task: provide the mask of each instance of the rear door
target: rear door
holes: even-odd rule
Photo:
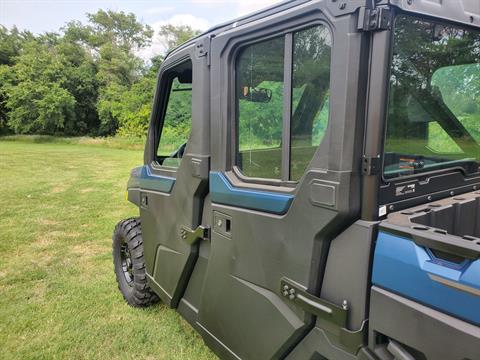
[[[263,359],[282,358],[301,340],[313,325],[313,316],[299,305],[292,290],[307,291],[311,294],[319,294],[330,241],[359,213],[358,173],[352,171],[357,132],[355,101],[346,102],[343,97],[356,95],[357,78],[355,74],[347,83],[344,61],[332,61],[354,55],[348,52],[348,27],[345,19],[333,24],[316,5],[294,8],[268,17],[259,22],[245,23],[215,37],[212,43],[212,113],[212,170],[210,174],[210,194],[212,202],[213,219],[210,254],[203,290],[198,323],[207,342],[225,358]],[[335,45],[335,26],[342,28],[344,38],[338,38],[339,45]]]
[[[208,190],[209,140],[209,126],[205,120],[202,97],[204,92],[203,83],[199,78],[204,70],[205,58],[196,56],[192,45],[170,57],[164,62],[160,74],[146,149],[141,185],[141,215],[148,281],[166,304],[176,307],[184,291],[196,260],[198,252],[198,244],[192,242],[188,235],[200,225],[202,217],[203,201]]]

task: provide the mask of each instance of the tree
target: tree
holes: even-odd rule
[[[63,70],[65,78],[63,86],[76,100],[75,110],[76,118],[75,123],[65,123],[65,135],[71,135],[87,134],[94,135],[98,134],[99,120],[98,114],[96,108],[99,84],[96,76],[98,70],[93,57],[81,44],[68,42],[63,37],[56,47],[56,48],[64,66]]]
[[[4,105],[8,111],[8,126],[18,133],[37,133],[75,135],[91,133],[98,125],[98,117],[95,109],[97,96],[96,68],[91,55],[82,45],[67,41],[61,35],[54,33],[45,33],[24,43],[13,65],[3,71],[2,92],[5,99]]]
[[[142,60],[135,55],[137,51],[149,45],[153,34],[151,27],[138,22],[134,14],[126,14],[122,12],[105,11],[101,10],[94,14],[87,14],[90,24],[86,26],[76,23],[67,24],[66,37],[84,42],[97,57],[97,65],[98,71],[96,76],[99,86],[97,106],[97,110],[100,121],[99,134],[106,135],[114,134],[120,122],[119,117],[119,103],[123,93],[129,91],[133,84],[139,80],[142,75],[145,66]]]
[[[100,10],[96,13],[87,15],[89,21],[86,25],[76,21],[67,23],[59,33],[51,32],[35,36],[28,32],[20,32],[15,27],[9,30],[0,25],[0,132],[30,133],[64,135],[112,135],[117,133],[130,136],[144,136],[147,130],[158,71],[163,59],[163,54],[157,56],[148,64],[136,55],[139,50],[149,45],[153,35],[150,27],[139,22],[133,14]],[[188,27],[167,27],[161,32],[170,38],[172,47],[198,33]]]
[[[153,34],[152,28],[148,25],[141,24],[132,13],[126,14],[123,12],[119,12],[99,10],[96,14],[86,14],[91,24],[88,28],[90,33],[89,42],[94,47],[101,47],[106,44],[121,48],[124,52],[129,53],[142,49],[150,44]]]
[[[67,80],[64,71],[63,57],[50,45],[36,40],[32,40],[25,44],[24,48],[16,63],[12,68],[14,75],[10,77],[9,82],[5,87],[8,93],[6,105],[9,111],[8,116],[8,124],[17,133],[40,133],[53,134],[64,131],[66,123],[74,123],[76,118],[75,109],[76,102],[74,97],[63,87]]]
[[[17,56],[18,56],[23,45],[27,41],[33,39],[33,35],[29,32],[24,31],[20,32],[15,26],[10,30],[1,25],[0,26],[0,135],[9,132],[7,117],[8,110],[6,106],[6,103],[8,96],[7,88],[12,79],[12,75],[9,67],[13,65]]]
[[[0,135],[10,132],[10,129],[8,125],[8,111],[7,102],[9,93],[10,85],[13,81],[13,75],[11,71],[9,66],[5,65],[0,65]]]
[[[15,26],[10,30],[0,24],[0,64],[9,65],[14,65],[15,57],[19,55],[21,49],[24,43],[33,39],[33,34],[27,31],[20,32]]]
[[[199,30],[192,29],[189,25],[182,25],[176,26],[171,24],[167,24],[162,26],[159,31],[159,35],[162,40],[164,47],[169,51],[178,46],[184,43],[190,39],[200,34]]]
[[[118,121],[119,130],[118,134],[122,136],[131,136],[144,137],[147,133],[152,105],[156,84],[158,72],[164,57],[163,55],[158,55],[151,59],[151,66],[138,81],[133,84],[128,90],[124,90],[116,99],[111,101],[108,106],[116,106],[111,112]],[[170,49],[177,46],[200,33],[198,30],[194,30],[187,26],[182,26],[164,25],[158,34],[167,41],[165,44]],[[175,106],[173,106],[175,112],[175,116],[179,119],[192,116],[189,112],[191,104],[185,96],[179,96],[175,97]],[[177,129],[176,132],[171,129],[165,129],[166,133],[172,130],[174,134],[178,135],[178,131],[189,131],[184,129]]]

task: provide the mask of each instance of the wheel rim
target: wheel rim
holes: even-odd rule
[[[125,241],[126,240],[122,240],[121,249],[120,254],[121,252],[121,257],[122,271],[124,275],[126,281],[130,286],[133,282],[134,277],[133,272],[133,267],[131,254],[128,245]]]

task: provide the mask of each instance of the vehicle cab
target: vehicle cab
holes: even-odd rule
[[[435,0],[301,0],[283,2],[259,12],[216,27],[177,48],[166,57],[159,74],[143,164],[131,172],[127,198],[139,207],[143,245],[144,269],[137,268],[154,294],[185,317],[221,359],[480,359],[480,123],[480,2],[473,0],[445,1]]]

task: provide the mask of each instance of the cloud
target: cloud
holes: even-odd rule
[[[154,15],[161,14],[170,13],[175,10],[175,7],[173,6],[160,6],[158,7],[154,7],[146,9],[145,13],[149,15]]]
[[[157,55],[165,54],[166,50],[164,42],[160,37],[158,33],[161,27],[165,25],[170,24],[176,26],[188,25],[193,29],[202,31],[206,31],[211,26],[208,20],[189,14],[176,14],[168,19],[156,22],[151,25],[154,31],[154,35],[151,46],[140,51],[136,54],[145,60],[148,60]]]
[[[284,0],[188,0],[193,4],[202,5],[200,6],[216,7],[220,6],[231,5],[231,14],[230,19],[237,17],[243,16],[270,6]]]
[[[191,14],[178,14],[173,16],[167,20],[157,22],[152,25],[154,28],[158,29],[162,26],[168,24],[174,25],[176,26],[187,25],[194,29],[205,31],[210,27],[209,21],[203,18],[197,17]]]
[[[177,26],[187,25],[196,30],[205,31],[209,29],[213,24],[204,18],[198,17],[194,15],[186,13],[176,14],[165,20],[157,21],[151,25],[155,32],[151,46],[138,52],[139,56],[146,60],[148,60],[157,55],[165,54],[166,49],[163,41],[158,34],[159,30],[163,25],[170,24]],[[260,10],[283,0],[188,0],[193,4],[201,4],[210,8],[214,9],[216,5],[222,5],[231,4],[231,15],[228,19],[232,19]],[[145,10],[149,15],[167,13],[175,10],[174,6],[161,6],[152,8]]]
[[[236,12],[237,10],[237,16],[242,16],[265,8],[277,3],[281,2],[281,0],[241,0],[243,1],[239,1],[237,7]]]

